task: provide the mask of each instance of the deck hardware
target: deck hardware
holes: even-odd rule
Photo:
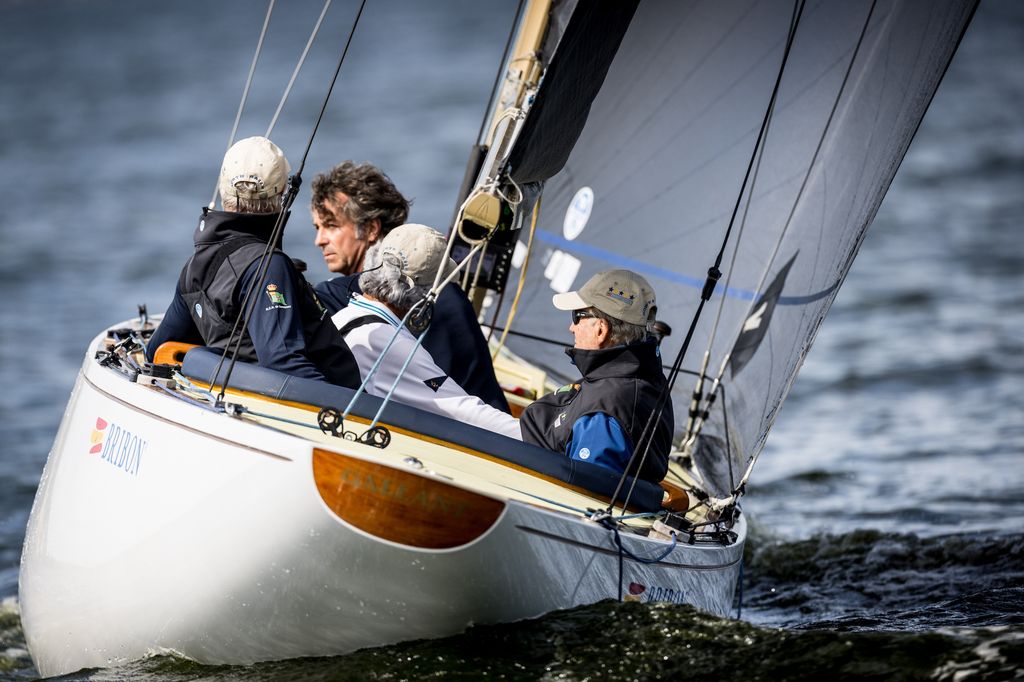
[[[239,417],[248,410],[242,405],[233,403],[223,402],[222,406],[226,415],[233,417]]]
[[[342,437],[342,432],[343,423],[341,414],[336,408],[330,407],[323,407],[319,412],[317,416],[317,422],[322,432],[338,437]]]

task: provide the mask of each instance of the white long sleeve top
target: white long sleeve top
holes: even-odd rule
[[[485,403],[478,397],[471,395],[436,365],[428,351],[421,346],[416,347],[417,339],[387,307],[356,293],[348,305],[332,316],[332,322],[340,330],[354,319],[368,315],[379,317],[380,323],[372,322],[358,326],[347,332],[345,340],[353,354],[360,370],[361,380],[365,378],[397,329],[398,335],[378,369],[366,387],[367,393],[380,397],[386,396],[406,359],[413,352],[413,357],[392,395],[394,400],[513,438],[522,440],[518,419]]]

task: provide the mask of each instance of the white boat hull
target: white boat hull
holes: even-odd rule
[[[314,479],[312,440],[204,409],[128,381],[87,357],[48,461],[30,519],[22,561],[20,596],[24,633],[38,671],[48,677],[88,667],[103,667],[170,650],[208,664],[239,664],[296,657],[341,654],[365,647],[458,633],[471,624],[512,621],[619,596],[619,559],[610,530],[582,517],[509,497],[491,528],[469,543],[446,549],[425,549],[383,539],[343,521],[325,502]],[[742,517],[734,528],[739,539],[728,546],[680,543],[661,563],[648,565],[625,558],[623,581],[627,596],[635,600],[684,602],[723,616],[730,608],[742,556],[745,525]],[[666,551],[668,543],[623,533],[624,543],[637,556],[654,557]],[[336,450],[376,466],[393,466],[365,447],[338,440]]]

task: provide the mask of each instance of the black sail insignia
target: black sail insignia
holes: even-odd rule
[[[730,355],[729,365],[733,378],[745,367],[756,351],[765,337],[775,309],[783,290],[788,273],[796,258],[796,254],[781,268],[769,286],[758,298],[744,322],[739,335]]]

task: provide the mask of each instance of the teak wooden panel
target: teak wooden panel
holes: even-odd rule
[[[504,503],[418,474],[314,448],[313,453],[313,474],[319,493],[329,508],[341,519],[371,535],[400,544],[427,549],[445,549],[467,544],[487,531],[497,520],[504,508]]]
[[[686,490],[676,485],[663,480],[659,484],[666,494],[665,498],[662,503],[662,507],[671,511],[680,512],[686,512],[689,507],[689,497]]]
[[[153,360],[154,364],[167,364],[180,365],[183,363],[185,354],[190,350],[198,345],[180,342],[168,341],[161,344],[156,351]]]

